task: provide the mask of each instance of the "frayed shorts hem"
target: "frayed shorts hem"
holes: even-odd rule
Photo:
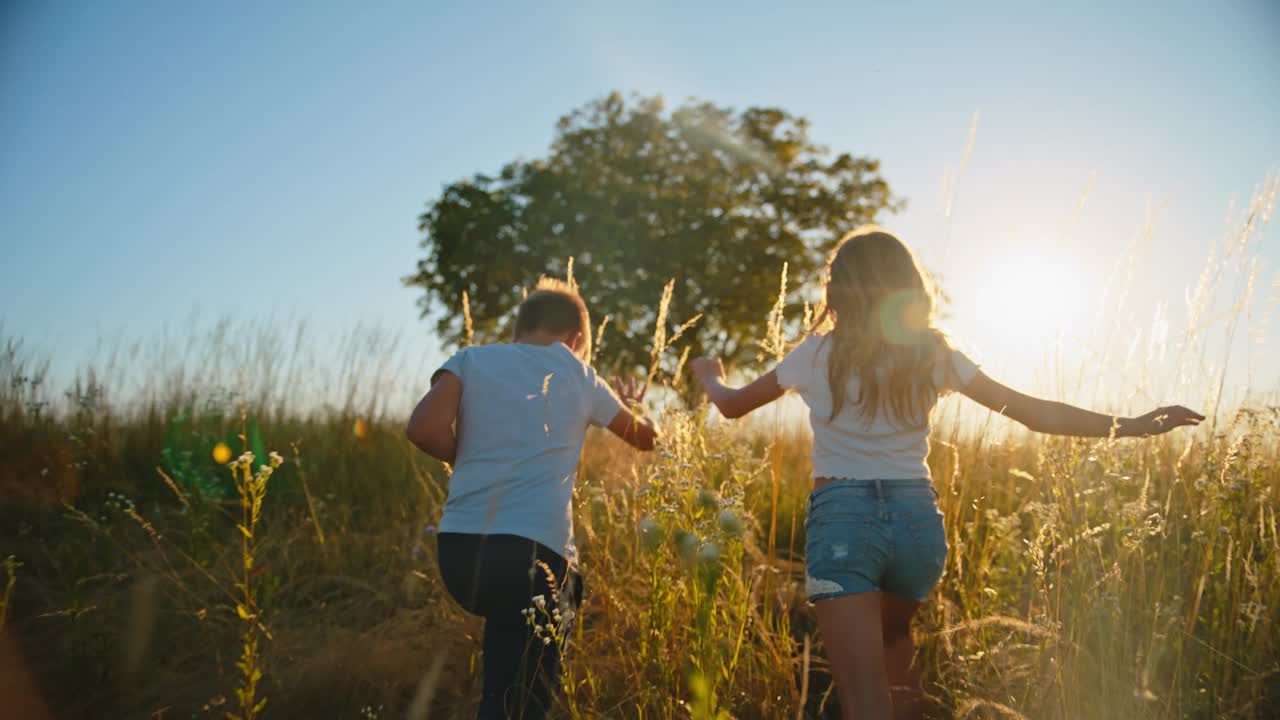
[[[917,602],[925,602],[928,598],[928,594],[923,597],[906,596],[876,587],[864,587],[852,589],[825,592],[807,595],[807,601],[810,606],[817,602],[823,600],[856,595],[872,592],[881,592],[885,594],[892,595]]]

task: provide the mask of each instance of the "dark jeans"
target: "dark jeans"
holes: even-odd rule
[[[559,686],[561,652],[556,642],[546,644],[536,636],[523,611],[536,605],[531,598],[543,596],[547,614],[557,607],[563,612],[571,606],[575,611],[581,599],[581,580],[561,555],[534,541],[519,536],[440,533],[438,537],[439,568],[447,590],[465,610],[485,618],[483,645],[483,692],[478,714],[479,720],[539,720],[544,717]],[[551,622],[539,611],[534,620],[542,624]]]

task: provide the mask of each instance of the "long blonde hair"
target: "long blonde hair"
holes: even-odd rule
[[[826,267],[825,306],[815,327],[832,322],[826,341],[832,344],[827,368],[833,402],[831,420],[835,419],[845,406],[849,379],[855,371],[859,377],[859,396],[854,400],[869,421],[883,409],[891,419],[913,427],[926,424],[938,393],[932,376],[945,338],[934,326],[934,303],[932,289],[911,250],[895,236],[876,227],[866,225],[846,235],[830,253]]]

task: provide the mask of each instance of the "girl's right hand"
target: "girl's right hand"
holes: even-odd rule
[[[1159,408],[1141,416],[1132,419],[1128,429],[1133,436],[1150,436],[1159,435],[1181,426],[1197,426],[1206,417],[1183,406],[1168,406]]]
[[[709,385],[713,381],[724,377],[725,372],[722,364],[719,358],[714,356],[707,357],[705,356],[696,358],[690,362],[690,369],[692,373],[704,386]]]

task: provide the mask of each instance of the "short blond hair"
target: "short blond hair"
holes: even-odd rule
[[[564,281],[544,276],[539,279],[534,289],[517,307],[514,332],[517,337],[527,333],[541,331],[556,334],[580,332],[584,340],[583,351],[584,357],[590,357],[591,337],[590,316],[585,302],[575,287]]]

